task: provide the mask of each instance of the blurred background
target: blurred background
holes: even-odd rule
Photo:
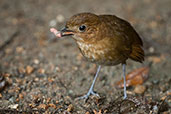
[[[145,110],[141,107],[135,108],[137,112],[141,112],[147,113],[151,111],[150,106],[152,107],[156,106],[158,112],[166,112],[166,114],[170,112],[169,107],[171,100],[166,99],[163,106],[162,101],[171,95],[171,89],[170,85],[171,81],[171,28],[171,0],[106,0],[87,0],[85,1],[77,0],[0,0],[0,110],[5,113],[12,113],[17,111],[24,112],[31,112],[36,111],[40,113],[45,112],[60,113],[64,112],[79,113],[96,113],[102,111],[112,109],[115,113],[118,109],[116,102],[112,105],[109,103],[116,101],[120,103],[117,99],[122,97],[123,93],[123,89],[116,89],[116,82],[122,79],[122,70],[121,65],[110,67],[103,67],[99,78],[96,83],[95,91],[99,92],[103,99],[99,101],[96,100],[88,103],[76,102],[75,97],[85,94],[90,86],[96,71],[96,65],[94,65],[85,61],[79,51],[74,41],[71,37],[56,39],[54,35],[48,30],[52,27],[59,29],[64,27],[65,23],[72,15],[83,12],[91,12],[97,14],[110,14],[115,15],[130,22],[141,37],[144,43],[144,48],[146,55],[144,64],[140,64],[132,61],[128,61],[127,72],[130,72],[137,68],[146,67],[151,70],[149,71],[147,80],[143,82],[141,86],[132,86],[128,88],[128,94],[132,97],[139,97],[139,101],[142,106],[147,105]],[[145,99],[149,102],[145,105],[142,99]],[[126,110],[127,113],[132,111]],[[134,89],[137,88],[138,92]]]

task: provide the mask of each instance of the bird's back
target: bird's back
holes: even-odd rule
[[[108,35],[107,37],[111,38],[115,38],[118,43],[118,50],[119,50],[121,54],[123,54],[129,58],[130,58],[136,61],[141,62],[144,60],[144,52],[142,48],[143,44],[143,43],[139,35],[138,34],[131,25],[130,23],[113,15],[99,15],[99,17],[106,28],[107,28],[106,31],[104,31],[106,35]]]

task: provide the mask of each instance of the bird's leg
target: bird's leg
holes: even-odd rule
[[[126,64],[124,63],[122,67],[123,67],[123,72],[124,84],[124,99],[128,98],[127,97],[126,88]]]
[[[101,68],[101,66],[99,65],[96,73],[90,88],[87,94],[79,98],[80,99],[86,99],[91,95],[95,95],[99,97],[99,95],[93,91],[93,90],[95,83],[96,79],[98,76],[99,72]]]

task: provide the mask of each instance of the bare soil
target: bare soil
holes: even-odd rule
[[[167,114],[171,113],[171,45],[171,9],[171,0],[110,0],[106,1],[102,0],[88,0],[84,1],[78,0],[0,0],[0,83],[0,113],[4,114],[9,113],[63,113],[67,114],[72,113],[77,114],[99,114],[103,113],[126,114],[158,114],[160,113]],[[92,12],[98,14],[113,14],[130,22],[141,36],[143,40],[145,53],[146,53],[145,62],[141,64],[128,60],[127,67],[127,73],[137,68],[148,66],[150,67],[150,71],[148,79],[141,85],[146,89],[140,94],[134,92],[135,87],[137,86],[128,88],[128,99],[123,100],[123,89],[117,89],[115,83],[122,78],[122,70],[121,65],[110,67],[103,66],[99,77],[96,82],[95,91],[100,94],[100,99],[92,96],[85,102],[84,100],[77,100],[76,98],[86,93],[91,84],[97,67],[91,63],[86,62],[81,55],[74,41],[71,37],[56,39],[53,34],[49,32],[49,28],[54,27],[60,29],[65,25],[66,20],[75,14],[81,12]],[[1,84],[5,82],[5,85]]]

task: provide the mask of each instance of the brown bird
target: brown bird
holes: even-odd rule
[[[129,58],[133,60],[138,62],[142,62],[144,59],[144,52],[142,48],[143,44],[141,38],[131,25],[130,23],[113,15],[98,15],[91,13],[82,13],[72,16],[66,23],[65,28],[60,31],[55,30],[57,29],[51,28],[51,32],[52,32],[58,37],[68,36],[72,36],[73,38],[76,42],[83,56],[89,61],[98,65],[98,68],[95,77],[91,86],[87,94],[81,97],[87,99],[90,95],[94,95],[99,96],[98,94],[93,91],[93,88],[97,77],[101,68],[101,65],[112,66],[120,64],[124,65],[123,66],[124,90],[124,99],[127,98],[126,87],[126,79],[125,81],[126,75],[125,76],[126,68],[126,60]]]

